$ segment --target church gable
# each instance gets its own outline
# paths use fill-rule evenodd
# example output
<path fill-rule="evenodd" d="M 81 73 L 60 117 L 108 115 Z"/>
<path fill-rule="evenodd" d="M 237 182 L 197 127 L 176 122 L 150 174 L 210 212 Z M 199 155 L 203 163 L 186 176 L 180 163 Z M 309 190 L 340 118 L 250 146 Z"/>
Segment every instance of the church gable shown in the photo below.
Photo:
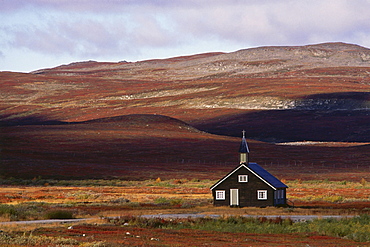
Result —
<path fill-rule="evenodd" d="M 243 179 L 243 177 L 242 179 L 243 174 L 247 175 L 246 179 L 249 183 L 249 178 L 253 178 L 253 182 L 257 183 L 258 182 L 262 182 L 269 186 L 270 187 L 275 190 L 278 188 L 284 188 L 288 187 L 280 181 L 265 170 L 257 164 L 255 163 L 249 163 L 248 166 L 246 164 L 242 164 L 236 168 L 224 177 L 221 179 L 210 188 L 212 190 L 221 184 L 227 182 L 230 180 L 232 184 L 235 180 L 236 180 Z M 251 168 L 254 168 L 258 171 L 255 171 Z"/>

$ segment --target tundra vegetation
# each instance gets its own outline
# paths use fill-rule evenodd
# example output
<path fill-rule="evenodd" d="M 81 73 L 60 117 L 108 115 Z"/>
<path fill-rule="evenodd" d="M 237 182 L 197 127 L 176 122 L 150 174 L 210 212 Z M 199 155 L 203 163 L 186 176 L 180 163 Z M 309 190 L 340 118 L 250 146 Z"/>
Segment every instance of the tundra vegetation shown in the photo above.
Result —
<path fill-rule="evenodd" d="M 7 246 L 118 246 L 130 245 L 171 246 L 171 239 L 175 234 L 177 246 L 186 246 L 182 239 L 188 234 L 196 236 L 189 242 L 195 245 L 202 242 L 221 243 L 229 238 L 236 242 L 256 246 L 263 245 L 272 236 L 278 236 L 268 245 L 275 246 L 283 239 L 286 243 L 301 242 L 327 245 L 331 240 L 336 246 L 367 245 L 370 240 L 370 184 L 364 178 L 357 182 L 351 181 L 309 180 L 292 180 L 284 181 L 289 187 L 287 196 L 295 204 L 295 208 L 243 208 L 213 207 L 209 187 L 216 181 L 210 180 L 201 180 L 173 179 L 167 180 L 157 179 L 138 181 L 108 180 L 58 180 L 37 178 L 29 180 L 2 179 L 0 193 L 0 221 L 13 221 L 43 219 L 89 218 L 86 222 L 70 224 L 25 226 L 17 225 L 0 225 L 0 245 Z M 202 218 L 166 219 L 157 217 L 147 218 L 140 216 L 149 214 L 156 215 L 165 213 L 199 213 L 207 216 Z M 268 215 L 319 215 L 319 217 L 311 221 L 295 222 L 289 218 L 269 218 Z M 341 215 L 346 217 L 341 219 L 323 219 L 320 215 Z M 102 236 L 108 234 L 112 236 L 113 231 L 115 235 L 109 239 Z M 210 217 L 218 214 L 217 218 Z"/>
<path fill-rule="evenodd" d="M 369 110 L 370 102 L 369 85 L 370 49 L 340 42 L 297 47 L 263 47 L 228 53 L 211 53 L 165 59 L 134 62 L 105 63 L 95 62 L 75 63 L 28 73 L 0 72 L 0 156 L 0 221 L 9 221 L 58 218 L 90 218 L 81 223 L 42 225 L 0 225 L 0 246 L 198 246 L 203 245 L 228 246 L 368 246 L 370 197 L 369 187 L 370 175 Z M 232 169 L 239 162 L 236 153 L 242 129 L 246 130 L 252 152 L 251 158 L 288 185 L 288 197 L 294 204 L 295 208 L 245 208 L 213 207 L 209 186 Z M 145 219 L 140 214 L 195 213 L 222 215 L 218 218 L 186 219 L 181 220 Z M 347 215 L 354 218 L 338 220 L 321 219 L 305 222 L 293 222 L 288 219 L 268 219 L 266 215 L 311 215 Z M 255 218 L 243 217 L 246 215 L 263 216 Z"/>

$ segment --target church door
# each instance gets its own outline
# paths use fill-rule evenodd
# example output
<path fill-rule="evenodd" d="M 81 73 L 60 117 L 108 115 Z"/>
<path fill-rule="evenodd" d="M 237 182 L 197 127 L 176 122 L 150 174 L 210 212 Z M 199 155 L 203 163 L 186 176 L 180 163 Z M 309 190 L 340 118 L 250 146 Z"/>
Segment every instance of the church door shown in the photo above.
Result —
<path fill-rule="evenodd" d="M 239 204 L 239 194 L 238 189 L 230 189 L 230 206 L 238 206 Z"/>

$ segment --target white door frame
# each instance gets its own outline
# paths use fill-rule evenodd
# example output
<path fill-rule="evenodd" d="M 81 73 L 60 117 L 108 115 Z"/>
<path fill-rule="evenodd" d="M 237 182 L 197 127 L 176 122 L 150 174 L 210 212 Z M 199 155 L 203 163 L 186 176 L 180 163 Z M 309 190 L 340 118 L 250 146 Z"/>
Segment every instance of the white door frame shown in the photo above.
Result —
<path fill-rule="evenodd" d="M 239 193 L 238 189 L 230 189 L 230 206 L 239 206 Z M 233 205 L 233 203 L 235 200 L 236 204 L 234 203 Z M 235 199 L 234 197 L 235 194 Z"/>

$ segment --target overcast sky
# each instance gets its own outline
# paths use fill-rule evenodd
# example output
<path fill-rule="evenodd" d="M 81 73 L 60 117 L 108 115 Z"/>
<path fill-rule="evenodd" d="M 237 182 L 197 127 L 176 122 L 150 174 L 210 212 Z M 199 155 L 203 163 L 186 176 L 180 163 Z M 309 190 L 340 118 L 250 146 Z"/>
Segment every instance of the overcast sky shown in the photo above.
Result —
<path fill-rule="evenodd" d="M 26 72 L 73 62 L 89 60 L 104 61 L 135 61 L 156 58 L 161 58 L 215 51 L 224 51 L 228 52 L 246 48 L 270 45 L 303 45 L 316 43 L 340 41 L 370 47 L 370 0 L 165 0 L 0 0 L 0 71 L 13 71 Z"/>

